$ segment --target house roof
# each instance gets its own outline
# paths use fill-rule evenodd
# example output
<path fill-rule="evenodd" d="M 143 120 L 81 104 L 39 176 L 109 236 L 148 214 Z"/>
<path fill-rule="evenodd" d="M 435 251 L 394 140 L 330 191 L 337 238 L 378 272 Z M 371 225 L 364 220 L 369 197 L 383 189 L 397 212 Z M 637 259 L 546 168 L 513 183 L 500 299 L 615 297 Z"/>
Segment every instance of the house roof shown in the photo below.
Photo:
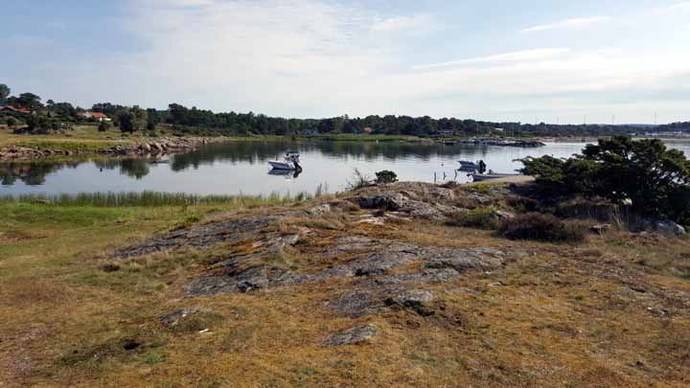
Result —
<path fill-rule="evenodd" d="M 104 119 L 109 119 L 109 118 L 106 114 L 99 112 L 87 111 L 85 112 L 81 112 L 80 111 L 79 116 L 87 118 Z"/>
<path fill-rule="evenodd" d="M 0 106 L 0 111 L 9 111 L 19 113 L 27 114 L 31 113 L 31 111 L 25 108 L 10 106 L 12 105 L 6 105 L 4 106 Z"/>

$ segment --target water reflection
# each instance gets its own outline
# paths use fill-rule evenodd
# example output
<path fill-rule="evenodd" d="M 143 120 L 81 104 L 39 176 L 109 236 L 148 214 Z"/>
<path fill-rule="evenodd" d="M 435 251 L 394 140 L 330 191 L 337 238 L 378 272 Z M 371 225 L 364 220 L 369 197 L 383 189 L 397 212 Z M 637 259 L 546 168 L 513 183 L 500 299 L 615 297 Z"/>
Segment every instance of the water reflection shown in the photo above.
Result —
<path fill-rule="evenodd" d="M 302 154 L 318 152 L 326 156 L 344 159 L 349 158 L 356 158 L 371 162 L 380 158 L 391 161 L 404 157 L 412 157 L 425 161 L 437 156 L 466 155 L 476 157 L 486 155 L 488 147 L 478 147 L 466 145 L 458 145 L 450 146 L 432 143 L 366 142 L 321 142 L 305 143 L 283 142 L 236 142 L 233 143 L 212 144 L 196 151 L 174 157 L 171 168 L 175 171 L 180 171 L 191 167 L 195 169 L 202 165 L 217 162 L 232 162 L 264 163 L 272 159 L 278 159 L 287 149 L 298 149 Z"/>
<path fill-rule="evenodd" d="M 489 147 L 455 146 L 429 143 L 365 142 L 361 143 L 349 142 L 325 142 L 305 143 L 283 142 L 232 142 L 234 143 L 213 144 L 192 152 L 171 157 L 170 168 L 176 172 L 220 162 L 260 164 L 277 158 L 287 149 L 298 149 L 303 153 L 319 152 L 324 155 L 342 159 L 355 158 L 370 162 L 383 158 L 388 161 L 411 157 L 427 162 L 431 157 L 456 155 L 471 158 L 485 157 Z M 169 160 L 125 159 L 112 159 L 114 160 L 82 161 L 51 163 L 40 162 L 36 163 L 17 162 L 9 163 L 0 163 L 0 180 L 2 185 L 11 186 L 18 180 L 32 186 L 44 184 L 47 175 L 66 168 L 74 168 L 84 163 L 92 163 L 100 170 L 118 170 L 123 175 L 136 179 L 142 179 L 150 173 L 150 165 L 167 164 Z M 287 171 L 274 171 L 270 175 L 291 176 L 296 179 L 301 172 Z"/>
<path fill-rule="evenodd" d="M 291 178 L 295 179 L 299 177 L 299 176 L 302 172 L 303 171 L 299 169 L 295 170 L 270 169 L 268 172 L 269 175 L 278 176 L 282 176 L 287 178 Z"/>
<path fill-rule="evenodd" d="M 123 175 L 140 180 L 149 174 L 151 161 L 143 159 L 120 159 L 122 160 L 77 161 L 53 163 L 41 162 L 22 162 L 0 163 L 0 184 L 4 186 L 11 186 L 19 181 L 29 186 L 38 186 L 43 185 L 46 181 L 46 177 L 51 174 L 67 168 L 75 169 L 83 164 L 92 163 L 99 168 L 99 172 L 103 172 L 103 170 L 118 170 Z"/>
<path fill-rule="evenodd" d="M 80 164 L 80 162 L 64 163 L 55 164 L 53 163 L 29 163 L 13 162 L 11 163 L 0 163 L 0 184 L 7 186 L 13 185 L 18 181 L 30 186 L 36 186 L 45 184 L 46 176 L 50 174 L 65 168 L 74 168 Z"/>
<path fill-rule="evenodd" d="M 336 191 L 344 189 L 356 169 L 371 177 L 379 170 L 392 170 L 403 180 L 418 180 L 430 182 L 456 181 L 460 182 L 468 180 L 466 174 L 457 171 L 459 160 L 485 160 L 487 168 L 499 173 L 511 173 L 521 165 L 513 160 L 530 156 L 552 155 L 558 157 L 567 157 L 582 150 L 583 143 L 553 143 L 539 149 L 528 149 L 424 143 L 370 142 L 366 143 L 338 142 L 237 142 L 209 145 L 196 151 L 162 160 L 133 159 L 52 163 L 0 163 L 0 194 L 47 193 L 51 194 L 105 191 L 156 191 L 207 194 L 258 194 L 313 192 L 319 187 L 327 187 Z M 267 161 L 278 159 L 288 150 L 298 150 L 302 157 L 304 171 L 270 171 Z M 688 142 L 671 145 L 687 152 Z"/>
<path fill-rule="evenodd" d="M 102 173 L 102 169 L 110 170 L 119 169 L 120 173 L 129 177 L 137 179 L 142 179 L 150 173 L 150 167 L 153 162 L 152 160 L 142 159 L 123 159 L 121 160 L 114 160 L 96 161 L 94 163 Z"/>

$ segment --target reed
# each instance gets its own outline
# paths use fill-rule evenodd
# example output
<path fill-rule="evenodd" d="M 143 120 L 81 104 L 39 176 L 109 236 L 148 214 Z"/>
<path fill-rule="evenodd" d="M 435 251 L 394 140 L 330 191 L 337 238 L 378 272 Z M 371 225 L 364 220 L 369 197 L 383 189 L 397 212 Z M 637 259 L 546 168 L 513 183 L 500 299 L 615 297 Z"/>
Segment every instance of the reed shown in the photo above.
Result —
<path fill-rule="evenodd" d="M 167 206 L 188 206 L 218 204 L 228 204 L 246 207 L 265 205 L 279 205 L 308 200 L 313 196 L 306 193 L 300 193 L 294 196 L 289 194 L 283 195 L 274 192 L 268 196 L 249 196 L 241 195 L 237 196 L 219 195 L 201 195 L 181 193 L 170 193 L 145 191 L 146 192 L 107 192 L 47 195 L 43 194 L 27 194 L 16 196 L 0 196 L 0 204 L 17 203 L 24 203 L 66 206 L 120 207 L 144 207 Z"/>

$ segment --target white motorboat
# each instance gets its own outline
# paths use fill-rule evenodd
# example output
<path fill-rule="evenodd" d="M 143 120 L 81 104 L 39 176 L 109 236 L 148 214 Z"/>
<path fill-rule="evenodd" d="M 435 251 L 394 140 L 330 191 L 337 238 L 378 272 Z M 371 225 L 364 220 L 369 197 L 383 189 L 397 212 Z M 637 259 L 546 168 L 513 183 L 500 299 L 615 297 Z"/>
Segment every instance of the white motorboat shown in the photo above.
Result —
<path fill-rule="evenodd" d="M 463 160 L 461 160 L 457 162 L 461 163 L 460 164 L 460 170 L 463 171 L 469 171 L 473 172 L 479 170 L 479 165 L 475 162 Z"/>
<path fill-rule="evenodd" d="M 300 165 L 299 157 L 300 157 L 299 153 L 294 151 L 290 151 L 285 154 L 283 161 L 270 161 L 268 162 L 274 170 L 294 171 L 296 170 L 301 171 L 302 169 Z"/>

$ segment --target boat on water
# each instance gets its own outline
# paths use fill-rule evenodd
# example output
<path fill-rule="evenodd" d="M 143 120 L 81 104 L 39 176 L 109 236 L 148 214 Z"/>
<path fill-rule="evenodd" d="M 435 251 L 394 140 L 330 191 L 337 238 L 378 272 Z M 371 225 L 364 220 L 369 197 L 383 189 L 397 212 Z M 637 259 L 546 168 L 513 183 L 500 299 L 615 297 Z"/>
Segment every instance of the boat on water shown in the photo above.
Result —
<path fill-rule="evenodd" d="M 293 151 L 288 151 L 284 156 L 282 161 L 268 161 L 273 170 L 294 171 L 301 171 L 302 169 L 299 158 L 300 158 L 299 152 Z"/>
<path fill-rule="evenodd" d="M 478 163 L 472 161 L 460 160 L 459 159 L 460 166 L 460 170 L 465 171 L 476 171 L 480 168 L 479 167 Z"/>

